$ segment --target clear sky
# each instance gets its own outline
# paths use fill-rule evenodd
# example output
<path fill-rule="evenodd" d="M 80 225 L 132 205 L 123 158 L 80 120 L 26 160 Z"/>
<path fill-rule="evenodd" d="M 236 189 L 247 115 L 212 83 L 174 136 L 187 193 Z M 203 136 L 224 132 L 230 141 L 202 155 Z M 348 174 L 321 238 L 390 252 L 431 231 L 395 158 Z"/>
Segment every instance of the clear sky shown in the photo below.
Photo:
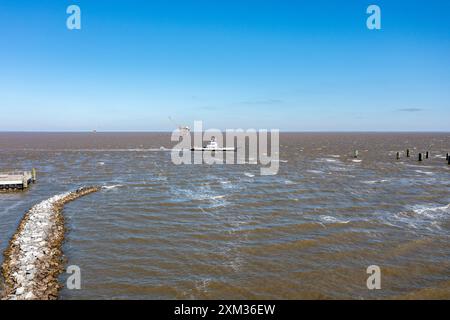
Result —
<path fill-rule="evenodd" d="M 205 128 L 275 128 L 293 131 L 450 131 L 450 1 L 344 0 L 337 1 L 229 0 L 180 1 L 158 0 L 137 1 L 65 0 L 0 0 L 0 131 L 17 130 L 69 131 L 78 130 L 145 131 L 172 130 L 175 126 L 167 119 L 170 115 L 181 124 L 192 125 L 194 120 L 203 120 Z M 368 30 L 366 26 L 366 9 L 371 3 L 381 6 L 382 30 Z M 66 8 L 72 3 L 81 7 L 82 30 L 68 30 L 66 26 Z"/>

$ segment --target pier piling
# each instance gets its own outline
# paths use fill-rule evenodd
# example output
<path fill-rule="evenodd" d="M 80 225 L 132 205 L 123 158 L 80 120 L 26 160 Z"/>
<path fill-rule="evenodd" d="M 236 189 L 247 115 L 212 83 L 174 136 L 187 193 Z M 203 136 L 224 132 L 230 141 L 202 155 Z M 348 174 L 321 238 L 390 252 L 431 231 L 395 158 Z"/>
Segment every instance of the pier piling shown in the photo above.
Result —
<path fill-rule="evenodd" d="M 427 150 L 425 158 L 428 159 L 429 159 L 429 153 Z"/>
<path fill-rule="evenodd" d="M 399 160 L 400 158 L 400 154 L 398 151 L 396 154 L 396 159 Z"/>
<path fill-rule="evenodd" d="M 406 157 L 410 157 L 410 151 L 408 148 L 406 151 Z"/>
<path fill-rule="evenodd" d="M 422 162 L 422 153 L 419 153 L 418 158 L 419 163 L 421 160 Z"/>

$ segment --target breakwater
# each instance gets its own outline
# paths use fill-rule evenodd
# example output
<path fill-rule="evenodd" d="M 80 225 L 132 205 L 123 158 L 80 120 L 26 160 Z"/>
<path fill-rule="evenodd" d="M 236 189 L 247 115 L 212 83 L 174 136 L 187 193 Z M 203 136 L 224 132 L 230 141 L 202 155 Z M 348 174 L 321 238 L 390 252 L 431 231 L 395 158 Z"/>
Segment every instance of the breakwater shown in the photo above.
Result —
<path fill-rule="evenodd" d="M 88 194 L 98 191 L 100 187 L 92 186 L 80 188 L 74 191 L 56 195 L 32 207 L 24 216 L 4 253 L 4 261 L 2 265 L 2 272 L 5 282 L 1 295 L 1 299 L 33 300 L 31 299 L 46 300 L 57 299 L 60 286 L 58 282 L 58 276 L 63 271 L 62 254 L 61 246 L 64 238 L 64 218 L 61 212 L 65 204 Z"/>

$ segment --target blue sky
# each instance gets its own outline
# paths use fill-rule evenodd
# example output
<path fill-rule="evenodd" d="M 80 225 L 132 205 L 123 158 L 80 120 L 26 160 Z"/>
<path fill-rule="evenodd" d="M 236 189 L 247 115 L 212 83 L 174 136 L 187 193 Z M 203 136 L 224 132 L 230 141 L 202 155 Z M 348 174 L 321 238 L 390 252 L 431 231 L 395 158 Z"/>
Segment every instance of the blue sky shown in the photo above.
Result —
<path fill-rule="evenodd" d="M 0 131 L 76 131 L 80 130 L 137 131 L 173 130 L 174 125 L 167 119 L 170 115 L 179 123 L 192 125 L 194 120 L 203 120 L 205 128 L 276 128 L 287 131 L 450 131 L 450 1 L 366 1 L 360 0 L 324 1 L 258 1 L 254 0 L 200 1 L 92 1 L 43 0 L 39 1 L 0 0 Z M 72 4 L 80 5 L 82 13 L 82 29 L 69 31 L 66 27 L 66 8 Z M 366 8 L 371 4 L 380 5 L 382 15 L 382 30 L 366 29 Z"/>

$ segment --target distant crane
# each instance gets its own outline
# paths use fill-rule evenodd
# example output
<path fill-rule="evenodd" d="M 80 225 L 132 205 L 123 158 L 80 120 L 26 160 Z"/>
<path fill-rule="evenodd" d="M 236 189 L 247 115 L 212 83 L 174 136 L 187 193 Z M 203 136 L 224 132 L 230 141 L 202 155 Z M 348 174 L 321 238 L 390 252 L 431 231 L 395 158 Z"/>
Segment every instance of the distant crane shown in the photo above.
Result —
<path fill-rule="evenodd" d="M 178 124 L 169 116 L 170 117 L 168 117 L 171 122 L 174 123 L 177 128 L 181 131 L 183 135 L 188 135 L 190 132 L 190 127 L 188 126 L 182 126 Z"/>

